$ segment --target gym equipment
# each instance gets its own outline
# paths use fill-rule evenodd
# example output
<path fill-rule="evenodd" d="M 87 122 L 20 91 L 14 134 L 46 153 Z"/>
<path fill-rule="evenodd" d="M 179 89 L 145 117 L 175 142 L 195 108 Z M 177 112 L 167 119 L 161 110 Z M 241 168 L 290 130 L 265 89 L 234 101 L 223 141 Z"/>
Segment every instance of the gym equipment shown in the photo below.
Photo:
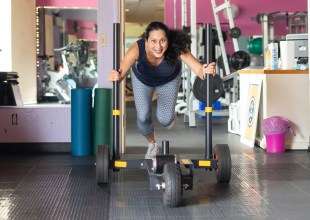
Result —
<path fill-rule="evenodd" d="M 213 45 L 220 45 L 220 42 L 218 33 L 216 29 L 214 29 L 212 30 L 213 40 Z M 227 36 L 225 32 L 223 31 L 221 31 L 221 34 L 223 38 L 223 42 L 225 43 L 227 39 Z"/>
<path fill-rule="evenodd" d="M 224 89 L 223 82 L 221 78 L 217 73 L 214 77 L 213 75 L 213 82 L 210 87 L 207 87 L 207 81 L 205 80 L 203 80 L 198 77 L 196 77 L 193 85 L 193 93 L 194 95 L 199 101 L 204 102 L 206 101 L 207 88 L 209 91 L 211 102 L 213 102 L 219 99 L 224 93 Z"/>
<path fill-rule="evenodd" d="M 223 3 L 218 6 L 216 4 L 216 0 L 211 0 L 213 11 L 216 27 L 218 35 L 219 33 L 219 38 L 221 53 L 223 60 L 224 65 L 225 75 L 229 75 L 231 73 L 230 71 L 229 62 L 227 56 L 223 38 L 221 29 L 221 25 L 219 17 L 219 12 L 227 10 L 226 11 L 229 23 L 230 30 L 236 30 L 238 29 L 234 29 L 234 25 L 233 16 L 232 14 L 230 0 L 224 0 L 224 3 Z M 233 45 L 234 47 L 234 51 L 239 51 L 239 47 L 238 40 L 237 38 L 232 38 Z"/>
<path fill-rule="evenodd" d="M 268 49 L 268 45 L 270 42 L 274 42 L 276 40 L 281 40 L 281 37 L 277 39 L 275 35 L 275 26 L 277 22 L 278 21 L 282 20 L 286 21 L 286 27 L 289 31 L 289 34 L 299 33 L 302 34 L 308 34 L 307 19 L 307 12 L 303 12 L 299 13 L 300 12 L 275 11 L 277 12 L 265 13 L 259 13 L 254 17 L 250 19 L 257 22 L 257 23 L 262 25 L 262 42 L 264 66 L 266 66 L 266 56 Z M 281 25 L 284 22 L 280 22 Z"/>
<path fill-rule="evenodd" d="M 225 47 L 226 36 L 225 32 L 221 31 L 221 24 L 219 18 L 219 14 L 222 10 L 226 17 L 229 21 L 229 26 L 230 30 L 228 32 L 229 36 L 232 37 L 232 42 L 234 47 L 234 51 L 240 51 L 239 48 L 238 38 L 239 38 L 241 34 L 241 30 L 237 27 L 234 26 L 233 18 L 235 14 L 233 12 L 235 6 L 231 5 L 229 0 L 226 0 L 217 6 L 216 4 L 216 0 L 211 0 L 215 23 L 216 30 L 212 32 L 214 38 L 213 41 L 215 58 L 217 59 L 217 72 L 221 77 L 224 84 L 224 95 L 222 96 L 221 103 L 228 106 L 232 101 L 235 102 L 239 99 L 239 86 L 238 79 L 239 81 L 238 73 L 232 70 L 233 67 L 237 70 L 249 66 L 251 62 L 247 62 L 252 58 L 249 56 L 243 51 L 239 53 L 235 53 L 232 55 L 227 55 Z M 199 97 L 199 95 L 192 93 L 187 99 L 188 107 L 185 113 L 184 122 L 189 122 L 190 127 L 196 127 L 195 114 L 199 114 L 199 116 L 203 116 L 203 112 L 195 110 L 195 97 Z M 213 114 L 217 116 L 229 116 L 229 113 L 225 107 L 220 111 L 213 111 Z M 196 85 L 194 85 L 191 87 L 196 90 Z M 200 31 L 198 35 L 199 36 L 201 35 L 201 31 Z M 231 61 L 233 61 L 233 65 L 232 67 Z M 201 42 L 200 45 L 204 45 Z M 195 84 L 200 84 L 196 82 L 195 82 Z"/>
<path fill-rule="evenodd" d="M 19 88 L 19 83 L 17 80 L 19 77 L 17 73 L 18 72 L 0 72 L 0 106 L 23 106 L 23 103 L 21 95 Z"/>
<path fill-rule="evenodd" d="M 236 134 L 240 134 L 240 101 L 236 102 L 238 103 L 231 103 L 229 106 L 229 111 L 228 128 L 228 132 Z"/>
<path fill-rule="evenodd" d="M 169 141 L 163 141 L 162 146 L 163 155 L 158 155 L 153 159 L 128 160 L 124 159 L 120 159 L 119 148 L 119 119 L 120 115 L 119 104 L 119 83 L 117 80 L 113 85 L 113 143 L 112 156 L 110 153 L 110 149 L 108 145 L 99 145 L 97 149 L 96 162 L 96 179 L 98 184 L 105 183 L 109 183 L 109 174 L 110 170 L 116 171 L 129 168 L 136 169 L 147 169 L 149 176 L 151 190 L 163 190 L 163 202 L 166 207 L 175 207 L 180 205 L 183 190 L 193 190 L 193 177 L 195 168 L 204 169 L 207 171 L 215 170 L 215 173 L 218 183 L 229 183 L 231 178 L 231 158 L 228 144 L 219 144 L 215 146 L 215 154 L 212 153 L 212 102 L 210 98 L 209 90 L 207 89 L 205 115 L 206 115 L 205 128 L 206 133 L 205 138 L 206 143 L 205 148 L 205 155 L 204 159 L 184 159 L 180 158 L 176 155 L 169 155 Z M 118 70 L 119 62 L 119 23 L 114 23 L 114 55 L 113 68 Z M 206 29 L 208 34 L 206 36 L 208 45 L 205 50 L 211 46 L 211 34 L 212 24 L 207 24 Z M 212 85 L 214 76 L 207 74 L 206 80 L 208 89 Z M 206 60 L 209 64 L 212 60 L 212 51 L 209 49 Z"/>
<path fill-rule="evenodd" d="M 250 54 L 251 60 L 250 66 L 253 67 L 262 67 L 264 62 L 263 60 L 263 56 L 261 55 Z"/>
<path fill-rule="evenodd" d="M 235 4 L 230 4 L 230 9 L 232 18 L 234 18 L 238 16 L 239 14 L 239 7 Z M 227 10 L 224 10 L 223 13 L 223 17 L 228 20 L 229 19 L 228 16 Z"/>
<path fill-rule="evenodd" d="M 91 137 L 92 131 L 91 127 L 92 123 L 91 124 L 92 101 L 92 89 L 88 88 L 76 88 L 72 89 L 71 96 L 71 154 L 74 156 L 89 156 L 92 154 Z"/>
<path fill-rule="evenodd" d="M 12 81 L 17 81 L 17 80 L 19 77 L 17 73 L 18 72 L 0 72 L 0 82 L 5 81 L 9 81 L 14 80 Z"/>
<path fill-rule="evenodd" d="M 93 148 L 93 155 L 96 155 L 98 145 L 103 144 L 107 144 L 112 147 L 112 118 L 111 114 L 112 110 L 112 89 L 108 88 L 95 88 L 94 90 L 93 119 L 94 123 L 93 124 L 93 142 L 92 140 Z"/>
<path fill-rule="evenodd" d="M 236 27 L 234 27 L 229 30 L 229 34 L 231 38 L 239 38 L 241 36 L 241 32 L 240 28 Z"/>
<path fill-rule="evenodd" d="M 239 70 L 247 67 L 250 66 L 251 61 L 251 57 L 250 56 L 247 52 L 243 51 L 235 51 L 231 56 L 229 55 L 228 54 L 226 59 L 227 59 L 229 66 L 236 70 Z M 224 68 L 223 60 L 224 60 L 223 56 L 221 55 L 220 55 L 217 60 L 217 61 L 219 68 Z"/>
<path fill-rule="evenodd" d="M 76 57 L 79 64 L 84 64 L 87 62 L 88 58 L 88 43 L 82 40 L 81 40 L 77 41 L 76 45 L 72 44 L 74 43 L 70 43 L 64 47 L 60 48 L 53 49 L 55 50 L 53 51 L 57 51 L 59 52 L 63 51 L 70 52 L 74 53 Z"/>
<path fill-rule="evenodd" d="M 217 64 L 220 69 L 225 69 L 224 62 L 224 60 L 223 55 L 219 55 L 221 56 L 218 56 L 217 60 Z M 230 59 L 231 56 L 227 54 L 227 59 L 229 68 L 231 68 L 231 64 Z"/>
<path fill-rule="evenodd" d="M 88 58 L 88 54 L 89 48 L 88 43 L 82 40 L 81 41 L 77 41 L 77 47 L 76 45 L 77 49 L 76 48 L 77 52 L 77 59 L 79 62 L 79 64 L 85 64 L 87 62 Z"/>
<path fill-rule="evenodd" d="M 262 37 L 257 37 L 252 39 L 248 42 L 247 49 L 251 54 L 255 54 L 260 55 L 263 53 L 263 48 L 262 41 L 263 41 Z"/>
<path fill-rule="evenodd" d="M 289 21 L 289 33 L 292 34 L 303 33 L 307 33 L 308 31 L 308 23 L 307 18 L 308 20 L 308 15 L 307 11 L 302 12 L 298 12 L 298 11 L 292 14 Z"/>
<path fill-rule="evenodd" d="M 97 24 L 94 24 L 94 27 L 82 27 L 78 25 L 78 22 L 74 22 L 73 29 L 75 33 L 78 33 L 79 30 L 93 30 L 96 34 L 97 32 Z"/>
<path fill-rule="evenodd" d="M 250 65 L 251 61 L 250 55 L 246 52 L 242 51 L 237 51 L 233 53 L 230 58 L 230 62 L 233 69 L 238 70 L 248 67 Z"/>
<path fill-rule="evenodd" d="M 71 90 L 78 87 L 93 87 L 93 85 L 89 86 L 89 84 L 93 84 L 95 80 L 90 80 L 94 76 L 88 74 L 86 70 L 85 65 L 88 59 L 88 53 L 89 49 L 88 43 L 82 40 L 80 40 L 75 43 L 77 44 L 70 43 L 63 47 L 59 48 L 55 48 L 54 51 L 61 52 L 62 62 L 63 68 L 58 72 L 53 72 L 51 71 L 47 72 L 46 65 L 46 61 L 42 62 L 44 66 L 45 72 L 49 76 L 47 85 L 45 86 L 47 91 L 48 92 L 55 95 L 60 103 L 71 103 Z M 69 61 L 69 54 L 72 53 L 75 55 L 77 63 L 76 68 L 73 67 L 72 62 Z M 83 86 L 83 82 L 87 82 L 87 86 Z M 86 81 L 89 80 L 89 82 Z"/>

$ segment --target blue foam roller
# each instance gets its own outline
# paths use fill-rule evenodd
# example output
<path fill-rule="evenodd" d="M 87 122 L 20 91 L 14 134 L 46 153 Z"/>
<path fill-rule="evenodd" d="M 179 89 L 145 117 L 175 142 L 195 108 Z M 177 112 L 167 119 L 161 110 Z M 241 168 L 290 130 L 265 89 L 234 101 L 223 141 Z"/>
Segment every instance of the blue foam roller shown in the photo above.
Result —
<path fill-rule="evenodd" d="M 88 88 L 79 88 L 71 90 L 71 154 L 74 156 L 88 156 L 92 154 L 92 143 L 91 130 L 92 126 L 91 122 L 92 122 L 91 118 L 92 104 L 92 89 Z"/>

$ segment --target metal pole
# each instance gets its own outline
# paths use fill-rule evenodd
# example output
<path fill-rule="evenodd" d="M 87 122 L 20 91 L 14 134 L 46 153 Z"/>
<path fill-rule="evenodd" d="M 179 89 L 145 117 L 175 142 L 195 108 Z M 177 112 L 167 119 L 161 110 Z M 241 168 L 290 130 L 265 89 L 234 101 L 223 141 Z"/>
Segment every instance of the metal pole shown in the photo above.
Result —
<path fill-rule="evenodd" d="M 182 11 L 181 15 L 182 19 L 182 27 L 186 27 L 188 26 L 187 21 L 187 0 L 182 0 L 181 11 Z"/>
<path fill-rule="evenodd" d="M 198 0 L 191 0 L 190 3 L 191 3 L 190 14 L 191 23 L 190 21 L 191 28 L 190 29 L 192 43 L 191 44 L 191 52 L 195 58 L 196 56 L 197 58 L 197 21 L 197 17 L 196 12 L 197 14 L 196 5 L 196 1 Z M 195 75 L 193 74 L 192 74 L 193 76 Z"/>
<path fill-rule="evenodd" d="M 207 73 L 206 80 L 207 92 L 206 97 L 205 118 L 205 159 L 212 159 L 212 102 L 210 99 L 210 86 L 213 81 L 213 77 L 212 75 Z M 206 62 L 207 64 L 212 62 L 212 24 L 209 23 L 205 25 L 205 44 L 204 51 Z"/>
<path fill-rule="evenodd" d="M 218 6 L 216 6 L 215 0 L 211 0 L 213 11 L 216 27 L 217 32 L 220 45 L 221 51 L 224 64 L 225 74 L 228 75 L 230 74 L 230 70 L 225 47 L 220 23 L 219 14 L 218 14 L 221 10 L 226 9 L 227 5 L 226 2 Z"/>
<path fill-rule="evenodd" d="M 113 159 L 115 160 L 120 159 L 120 108 L 120 104 L 119 86 L 120 82 L 118 81 L 113 81 Z M 119 70 L 120 60 L 120 23 L 114 23 L 113 26 L 113 36 L 114 34 L 113 43 L 113 52 L 114 50 L 113 59 L 113 69 L 118 71 Z"/>
<path fill-rule="evenodd" d="M 176 13 L 176 0 L 174 0 L 174 29 L 178 28 L 177 27 L 176 22 L 177 18 Z"/>
<path fill-rule="evenodd" d="M 165 140 L 163 140 L 162 143 L 162 152 L 163 150 L 162 154 L 165 155 L 169 155 L 169 141 Z"/>
<path fill-rule="evenodd" d="M 262 26 L 263 42 L 263 57 L 264 59 L 263 58 L 264 68 L 266 65 L 266 55 L 268 48 L 269 39 L 268 28 L 268 15 L 266 14 L 261 14 L 260 17 L 261 21 L 260 19 Z"/>

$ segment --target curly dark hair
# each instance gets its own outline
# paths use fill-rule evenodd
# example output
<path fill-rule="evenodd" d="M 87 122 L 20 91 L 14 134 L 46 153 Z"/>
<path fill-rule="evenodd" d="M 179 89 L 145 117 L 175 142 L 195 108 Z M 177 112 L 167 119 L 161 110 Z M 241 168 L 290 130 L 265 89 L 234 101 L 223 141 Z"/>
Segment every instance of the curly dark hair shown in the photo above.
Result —
<path fill-rule="evenodd" d="M 178 61 L 178 57 L 183 53 L 184 53 L 188 50 L 191 43 L 191 36 L 186 33 L 180 30 L 170 30 L 164 23 L 155 21 L 149 24 L 141 37 L 148 41 L 149 36 L 149 33 L 154 30 L 162 30 L 165 32 L 168 39 L 168 48 L 165 53 L 164 55 L 164 59 L 171 65 L 173 65 Z"/>

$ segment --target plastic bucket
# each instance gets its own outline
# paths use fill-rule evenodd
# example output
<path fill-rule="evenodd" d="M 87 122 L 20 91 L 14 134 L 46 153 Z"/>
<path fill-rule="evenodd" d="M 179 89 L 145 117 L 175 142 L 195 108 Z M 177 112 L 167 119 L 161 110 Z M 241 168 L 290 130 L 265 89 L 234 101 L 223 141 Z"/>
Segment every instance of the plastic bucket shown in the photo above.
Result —
<path fill-rule="evenodd" d="M 267 153 L 281 153 L 285 152 L 285 142 L 286 132 L 284 132 L 282 133 L 270 135 L 266 135 L 266 142 L 267 146 L 266 149 Z"/>

